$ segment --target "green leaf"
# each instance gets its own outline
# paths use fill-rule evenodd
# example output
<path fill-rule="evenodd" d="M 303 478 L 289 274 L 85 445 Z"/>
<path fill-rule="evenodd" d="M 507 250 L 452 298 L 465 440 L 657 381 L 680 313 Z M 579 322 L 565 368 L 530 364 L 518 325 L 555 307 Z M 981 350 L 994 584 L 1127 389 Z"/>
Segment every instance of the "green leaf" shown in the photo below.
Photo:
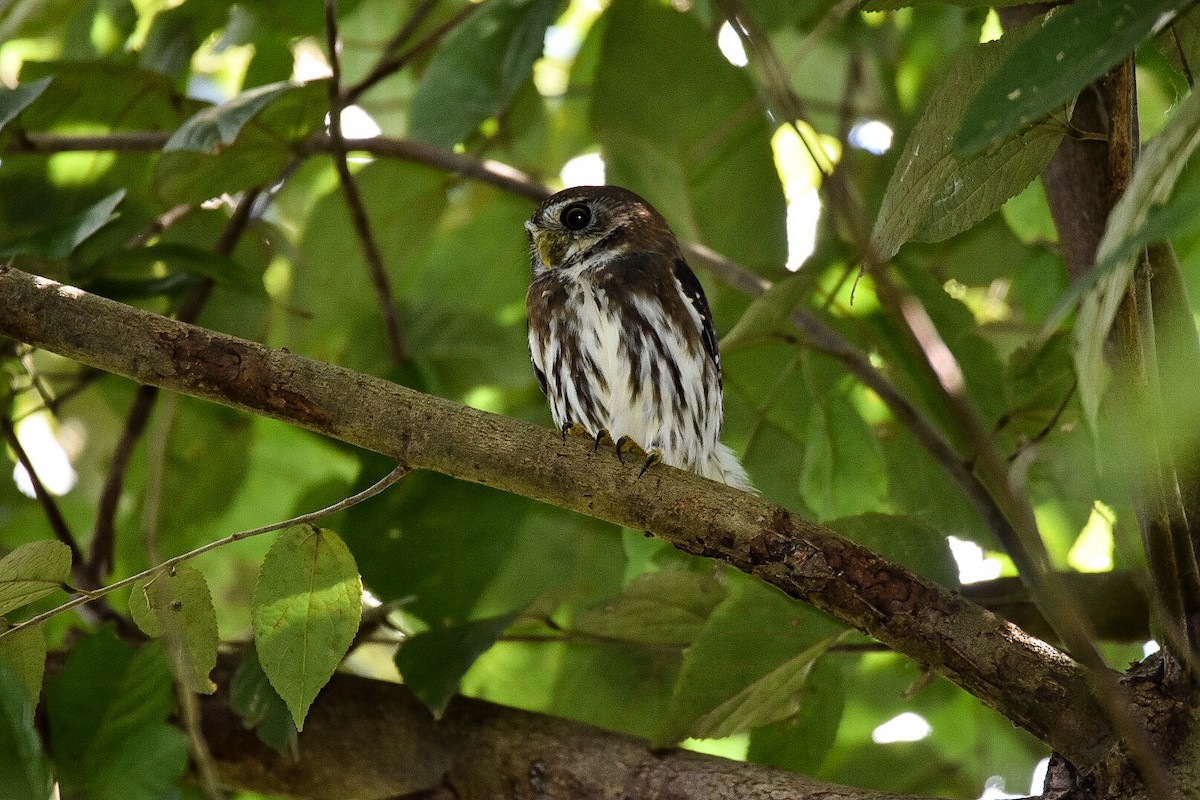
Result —
<path fill-rule="evenodd" d="M 1145 0 L 1137 4 L 1123 0 L 1078 0 L 1071 4 L 1055 9 L 1031 35 L 1011 51 L 999 67 L 989 73 L 986 81 L 972 100 L 955 135 L 954 146 L 961 155 L 974 154 L 1069 102 L 1086 86 L 1115 65 L 1145 39 L 1166 14 L 1187 5 L 1188 0 Z"/>
<path fill-rule="evenodd" d="M 175 203 L 199 203 L 222 194 L 276 182 L 285 166 L 295 157 L 292 145 L 322 128 L 328 105 L 328 82 L 320 80 L 301 84 L 276 84 L 247 92 L 222 105 L 202 110 L 186 122 L 171 138 L 155 166 L 155 189 L 165 201 Z"/>
<path fill-rule="evenodd" d="M 187 758 L 158 760 L 156 753 L 141 750 L 148 736 L 156 740 L 171 737 L 161 731 L 174 706 L 172 678 L 163 649 L 156 642 L 136 649 L 119 640 L 111 627 L 104 627 L 74 645 L 61 671 L 46 687 L 46 704 L 50 735 L 49 739 L 64 796 L 106 797 L 115 800 L 121 796 L 121 775 L 107 772 L 107 765 L 118 761 L 134 772 L 143 771 L 145 780 L 153 779 L 167 785 L 181 777 Z M 124 796 L 154 800 L 155 795 L 132 794 Z M 182 748 L 183 735 L 174 730 Z"/>
<path fill-rule="evenodd" d="M 872 428 L 847 399 L 833 392 L 817 398 L 809 413 L 809 427 L 800 480 L 805 502 L 821 520 L 877 509 L 883 505 L 887 490 L 887 472 L 881 447 Z"/>
<path fill-rule="evenodd" d="M 845 705 L 845 695 L 841 671 L 831 663 L 831 658 L 821 658 L 813 665 L 800 700 L 800 710 L 790 718 L 757 729 L 752 732 L 746 760 L 806 774 L 816 774 L 835 740 Z"/>
<path fill-rule="evenodd" d="M 555 16 L 559 0 L 493 0 L 478 9 L 449 35 L 435 53 L 412 100 L 410 122 L 410 136 L 446 148 L 462 141 L 484 121 L 500 112 L 530 77 L 532 65 L 542 54 L 546 29 Z"/>
<path fill-rule="evenodd" d="M 581 614 L 572 622 L 571 630 L 582 634 L 656 645 L 688 645 L 699 635 L 713 610 L 725 597 L 727 588 L 712 570 L 699 571 L 669 568 L 640 575 L 619 593 L 601 605 Z"/>
<path fill-rule="evenodd" d="M 22 680 L 27 690 L 31 703 L 35 706 L 41 693 L 46 661 L 46 641 L 44 629 L 41 625 L 36 625 L 5 636 L 0 642 L 0 666 L 5 667 Z"/>
<path fill-rule="evenodd" d="M 251 121 L 262 109 L 297 86 L 289 81 L 255 87 L 239 94 L 222 104 L 204 109 L 190 118 L 172 135 L 163 148 L 163 153 L 175 151 L 215 152 L 219 145 L 230 145 L 236 140 L 245 125 Z"/>
<path fill-rule="evenodd" d="M 915 517 L 877 513 L 866 513 L 830 521 L 828 525 L 843 536 L 923 576 L 949 587 L 958 586 L 958 570 L 949 547 L 946 536 Z"/>
<path fill-rule="evenodd" d="M 209 249 L 178 243 L 163 242 L 130 250 L 122 250 L 107 255 L 96 266 L 98 272 L 103 272 L 107 277 L 113 271 L 133 271 L 148 270 L 161 264 L 173 273 L 167 280 L 180 278 L 179 273 L 208 277 L 242 292 L 258 297 L 267 296 L 260 276 L 233 258 L 215 253 Z M 89 283 L 87 288 L 91 291 L 102 293 L 95 283 Z M 109 285 L 116 284 L 116 280 L 106 280 Z"/>
<path fill-rule="evenodd" d="M 353 507 L 347 514 L 345 533 L 371 591 L 386 602 L 407 598 L 405 609 L 435 627 L 500 615 L 528 605 L 550 590 L 569 590 L 573 602 L 592 604 L 619 588 L 624 566 L 614 526 L 526 500 L 504 492 L 429 472 L 412 473 L 389 492 Z M 391 464 L 369 455 L 363 476 L 384 474 Z"/>
<path fill-rule="evenodd" d="M 180 95 L 166 77 L 128 62 L 111 59 L 87 59 L 65 58 L 52 61 L 25 61 L 20 72 L 23 80 L 53 78 L 49 88 L 22 115 L 22 125 L 29 131 L 57 130 L 65 133 L 99 129 L 156 131 L 173 130 L 203 103 Z"/>
<path fill-rule="evenodd" d="M 241 716 L 247 728 L 253 728 L 260 739 L 282 755 L 290 756 L 292 760 L 298 759 L 298 732 L 292 715 L 283 699 L 274 688 L 262 668 L 254 648 L 249 648 L 230 684 L 230 706 Z"/>
<path fill-rule="evenodd" d="M 1097 252 L 1095 274 L 1102 265 L 1108 269 L 1107 274 L 1090 275 L 1085 279 L 1096 284 L 1087 293 L 1080 308 L 1075 327 L 1075 361 L 1081 399 L 1088 422 L 1095 431 L 1101 402 L 1111 377 L 1104 354 L 1109 332 L 1133 274 L 1135 253 L 1127 244 L 1144 227 L 1153 208 L 1167 202 L 1188 159 L 1200 143 L 1200 97 L 1192 93 L 1180 104 L 1166 125 L 1145 149 L 1136 166 L 1127 188 L 1109 215 Z"/>
<path fill-rule="evenodd" d="M 44 540 L 21 544 L 0 560 L 0 615 L 8 614 L 12 610 L 36 601 L 62 588 L 69 578 L 71 571 L 71 550 L 63 543 L 56 540 Z"/>
<path fill-rule="evenodd" d="M 0 257 L 22 254 L 35 256 L 49 260 L 58 260 L 68 257 L 77 246 L 115 218 L 115 210 L 125 195 L 125 190 L 121 189 L 102 199 L 84 211 L 66 218 L 52 226 L 29 236 L 0 245 Z"/>
<path fill-rule="evenodd" d="M 33 721 L 34 704 L 21 678 L 4 664 L 0 664 L 0 795 L 9 800 L 47 800 L 52 797 L 52 781 L 49 764 L 43 751 L 41 740 Z"/>
<path fill-rule="evenodd" d="M 502 615 L 429 630 L 410 637 L 403 642 L 396 653 L 395 662 L 406 684 L 434 715 L 439 718 L 457 691 L 463 677 L 480 656 L 494 645 L 518 616 L 520 611 Z"/>
<path fill-rule="evenodd" d="M 181 731 L 166 723 L 141 728 L 97 762 L 88 777 L 88 800 L 156 800 L 176 796 L 179 784 L 188 763 L 187 739 Z"/>
<path fill-rule="evenodd" d="M 52 81 L 53 77 L 47 77 L 39 80 L 26 82 L 11 88 L 0 86 L 0 131 L 43 93 Z"/>
<path fill-rule="evenodd" d="M 686 651 L 667 714 L 654 740 L 660 746 L 688 738 L 719 738 L 792 717 L 797 713 L 814 662 L 839 635 L 841 628 L 831 619 L 753 579 L 729 572 L 729 595 L 716 607 L 694 644 Z"/>
<path fill-rule="evenodd" d="M 337 533 L 312 526 L 297 526 L 281 532 L 264 559 L 253 598 L 252 615 L 256 647 L 264 671 L 289 708 L 300 731 L 310 705 L 344 657 L 358 629 L 361 613 L 362 584 L 353 556 Z"/>
<path fill-rule="evenodd" d="M 165 647 L 180 647 L 184 662 L 190 670 L 187 675 L 187 690 L 210 695 L 217 687 L 208 677 L 216 664 L 219 641 L 217 621 L 209 588 L 202 573 L 187 565 L 180 565 L 168 571 L 135 583 L 131 591 L 129 605 L 134 621 L 147 635 L 158 638 L 166 636 Z"/>
<path fill-rule="evenodd" d="M 811 292 L 814 280 L 820 274 L 815 270 L 802 270 L 775 283 L 761 295 L 754 299 L 735 325 L 721 340 L 719 349 L 723 352 L 742 345 L 752 344 L 763 337 L 771 335 L 783 325 L 791 313 Z"/>
<path fill-rule="evenodd" d="M 878 259 L 888 261 L 908 240 L 939 242 L 968 228 L 992 213 L 1033 181 L 1053 156 L 1064 131 L 1041 125 L 1010 136 L 986 152 L 963 157 L 953 150 L 952 132 L 957 129 L 969 102 L 990 72 L 1020 43 L 1020 33 L 995 42 L 978 45 L 965 52 L 947 71 L 946 77 L 930 97 L 920 120 L 911 132 L 886 189 L 870 243 Z"/>
<path fill-rule="evenodd" d="M 664 215 L 681 238 L 704 243 L 739 262 L 758 270 L 778 272 L 786 258 L 785 203 L 771 147 L 772 129 L 748 74 L 730 64 L 695 17 L 648 0 L 616 0 L 605 13 L 605 28 L 591 108 L 592 127 L 602 147 L 607 180 L 639 192 Z"/>

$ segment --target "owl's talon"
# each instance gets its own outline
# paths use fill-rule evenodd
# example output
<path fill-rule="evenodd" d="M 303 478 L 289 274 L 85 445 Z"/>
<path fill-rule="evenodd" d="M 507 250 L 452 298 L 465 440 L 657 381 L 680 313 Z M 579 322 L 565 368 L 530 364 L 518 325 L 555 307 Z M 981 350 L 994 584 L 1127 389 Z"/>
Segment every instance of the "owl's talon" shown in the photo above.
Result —
<path fill-rule="evenodd" d="M 600 445 L 610 446 L 614 444 L 612 437 L 607 430 L 602 429 L 594 435 L 594 452 L 599 450 Z"/>
<path fill-rule="evenodd" d="M 662 462 L 662 451 L 656 449 L 649 453 L 638 475 L 639 478 L 643 476 L 650 467 Z"/>

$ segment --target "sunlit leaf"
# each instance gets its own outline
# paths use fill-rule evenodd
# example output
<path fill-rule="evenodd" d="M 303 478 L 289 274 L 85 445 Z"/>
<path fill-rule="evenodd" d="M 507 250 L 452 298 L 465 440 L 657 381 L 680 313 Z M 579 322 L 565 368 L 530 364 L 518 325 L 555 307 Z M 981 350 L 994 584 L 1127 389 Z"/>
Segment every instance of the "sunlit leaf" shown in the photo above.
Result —
<path fill-rule="evenodd" d="M 219 641 L 216 616 L 208 586 L 202 573 L 185 564 L 135 583 L 130 593 L 130 612 L 136 623 L 147 635 L 158 638 L 166 636 L 165 647 L 179 646 L 189 671 L 186 675 L 190 691 L 207 694 L 215 691 L 216 685 L 207 677 L 216 665 Z"/>
<path fill-rule="evenodd" d="M 58 590 L 69 580 L 71 569 L 71 552 L 66 545 L 56 540 L 45 540 L 21 544 L 0 560 L 0 615 L 6 614 L 15 609 L 33 602 Z"/>
<path fill-rule="evenodd" d="M 1188 0 L 1145 0 L 1137 4 L 1124 0 L 1079 0 L 1058 8 L 1029 37 L 1008 54 L 1002 63 L 990 73 L 961 118 L 961 125 L 950 129 L 955 130 L 954 145 L 958 153 L 966 155 L 976 153 L 1070 101 L 1082 89 L 1126 56 L 1164 20 L 1164 15 L 1188 4 Z"/>
<path fill-rule="evenodd" d="M 255 590 L 252 613 L 256 647 L 264 672 L 288 706 L 300 731 L 311 703 L 344 657 L 357 631 L 361 614 L 362 586 L 353 556 L 336 533 L 310 526 L 297 526 L 283 531 L 266 554 Z"/>

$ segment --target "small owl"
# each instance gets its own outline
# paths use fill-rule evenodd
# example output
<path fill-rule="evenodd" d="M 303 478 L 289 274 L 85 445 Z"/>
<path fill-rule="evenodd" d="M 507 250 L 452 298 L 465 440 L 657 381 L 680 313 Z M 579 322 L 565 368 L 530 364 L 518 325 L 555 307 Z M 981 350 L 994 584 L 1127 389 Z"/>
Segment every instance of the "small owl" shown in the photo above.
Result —
<path fill-rule="evenodd" d="M 525 225 L 530 237 L 533 279 L 527 295 L 530 352 L 536 376 L 549 401 L 554 420 L 563 432 L 585 433 L 599 443 L 615 441 L 618 455 L 641 450 L 647 455 L 643 470 L 660 461 L 748 491 L 754 490 L 735 454 L 719 440 L 722 424 L 722 391 L 720 357 L 711 312 L 699 281 L 686 263 L 677 240 L 664 219 L 644 198 L 616 186 L 585 186 L 563 190 L 543 202 Z"/>

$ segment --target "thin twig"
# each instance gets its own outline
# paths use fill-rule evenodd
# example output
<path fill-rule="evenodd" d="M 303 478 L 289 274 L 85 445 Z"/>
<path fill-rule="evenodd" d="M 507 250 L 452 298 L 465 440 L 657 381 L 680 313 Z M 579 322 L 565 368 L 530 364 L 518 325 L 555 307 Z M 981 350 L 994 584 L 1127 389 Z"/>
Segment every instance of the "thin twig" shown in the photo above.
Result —
<path fill-rule="evenodd" d="M 386 51 L 384 56 L 368 75 L 342 92 L 342 99 L 346 105 L 355 103 L 361 95 L 380 82 L 431 51 L 453 30 L 484 3 L 469 3 L 446 22 L 439 26 L 427 36 L 410 47 L 402 53 L 394 55 Z"/>
<path fill-rule="evenodd" d="M 84 593 L 54 608 L 23 621 L 0 633 L 0 640 L 21 630 L 41 623 L 68 610 L 93 602 L 117 590 L 161 573 L 203 554 L 242 540 L 280 529 L 312 522 L 349 508 L 380 493 L 394 484 L 411 470 L 407 465 L 401 464 L 379 481 L 361 492 L 320 510 L 257 528 L 234 533 L 219 540 L 207 543 L 183 554 L 170 558 L 155 566 L 101 588 Z"/>
<path fill-rule="evenodd" d="M 386 44 L 382 50 L 385 55 L 393 54 L 406 44 L 436 6 L 439 0 L 423 0 L 409 16 L 396 33 Z"/>
<path fill-rule="evenodd" d="M 115 447 L 98 502 L 88 558 L 85 566 L 89 586 L 100 586 L 113 567 L 115 544 L 116 514 L 123 491 L 126 473 L 137 444 L 144 431 L 159 391 L 156 386 L 140 385 L 137 390 L 123 427 L 121 435 Z"/>
<path fill-rule="evenodd" d="M 362 152 L 381 157 L 394 158 L 433 167 L 460 176 L 492 185 L 517 195 L 539 202 L 551 193 L 547 188 L 516 168 L 498 161 L 484 160 L 442 149 L 416 141 L 381 136 L 365 139 L 357 139 L 350 143 L 350 152 Z M 171 134 L 155 132 L 115 132 L 110 134 L 83 135 L 31 133 L 10 142 L 3 152 L 51 154 L 65 152 L 86 152 L 147 153 L 160 151 Z M 320 134 L 294 145 L 300 155 L 330 154 L 335 150 L 330 136 Z"/>
<path fill-rule="evenodd" d="M 341 124 L 341 114 L 344 106 L 340 91 L 341 75 L 337 21 L 337 0 L 326 0 L 325 8 L 328 55 L 332 76 L 329 85 L 330 120 L 329 127 L 333 158 L 350 217 L 367 264 L 379 307 L 388 349 L 394 364 L 401 365 L 408 361 L 410 356 L 401 325 L 392 286 L 383 257 L 370 225 L 367 209 L 350 171 L 346 156 L 346 147 Z"/>

